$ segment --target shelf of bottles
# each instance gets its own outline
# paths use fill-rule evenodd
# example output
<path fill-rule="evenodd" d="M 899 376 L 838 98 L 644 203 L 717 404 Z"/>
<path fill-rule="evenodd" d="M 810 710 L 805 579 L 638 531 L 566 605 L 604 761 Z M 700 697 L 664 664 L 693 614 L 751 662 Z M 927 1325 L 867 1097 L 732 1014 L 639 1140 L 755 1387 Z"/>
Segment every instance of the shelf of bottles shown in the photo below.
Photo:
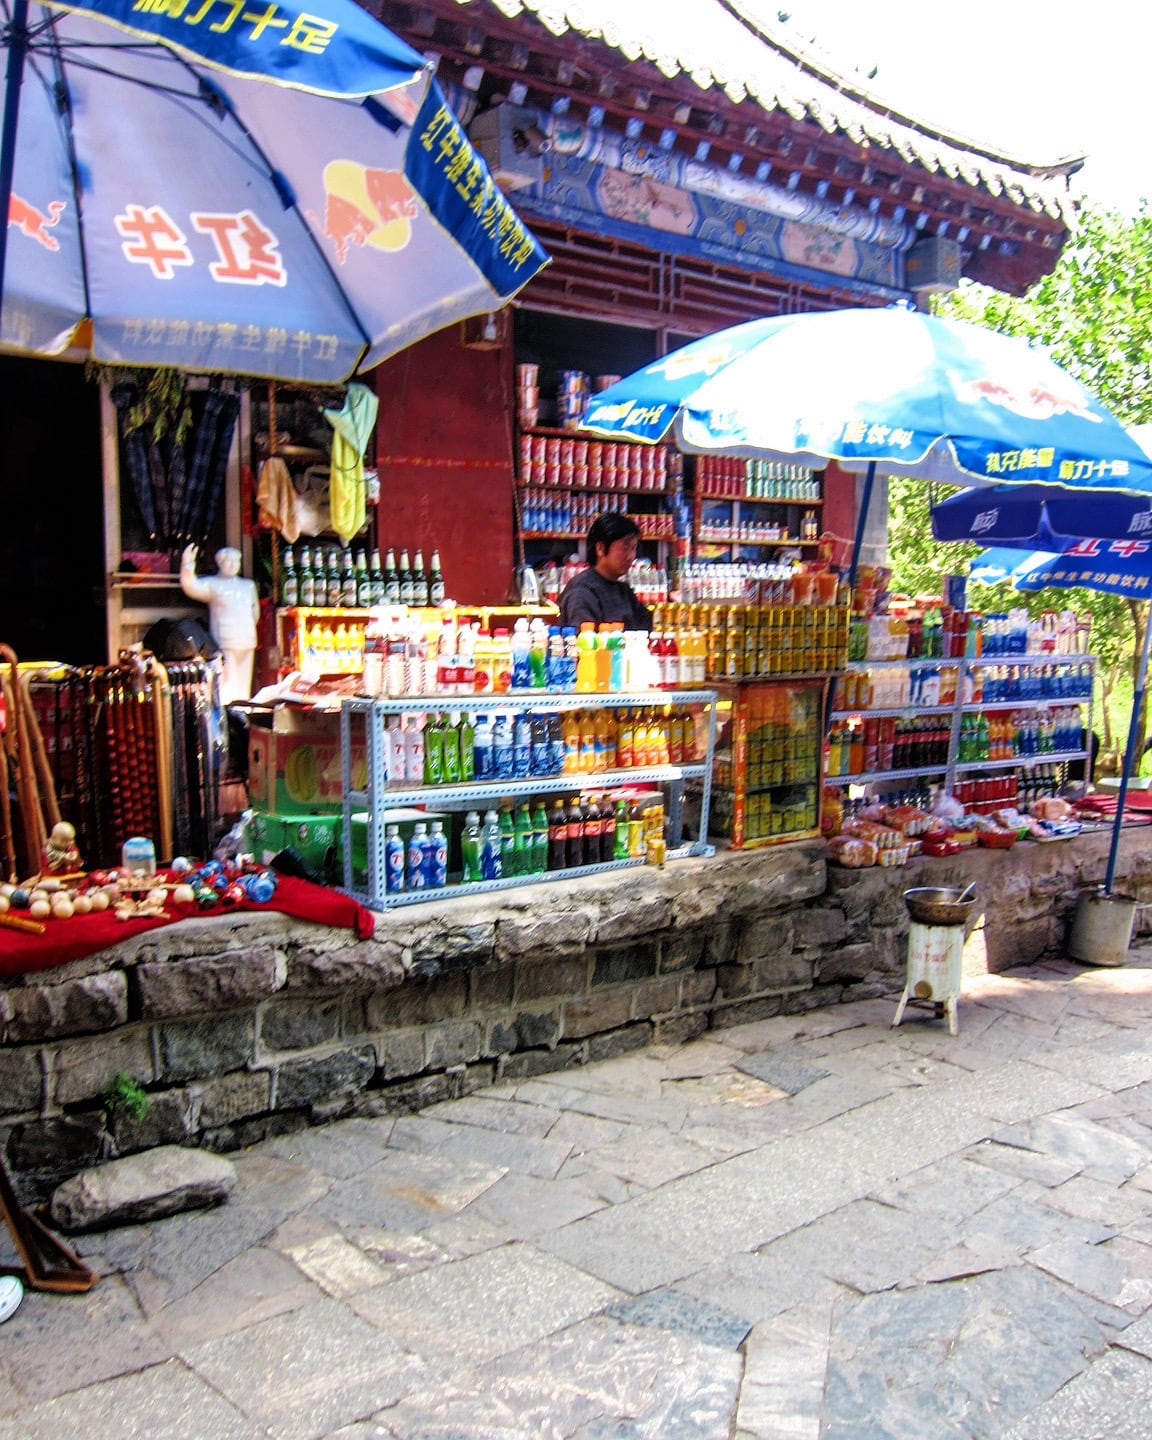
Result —
<path fill-rule="evenodd" d="M 714 765 L 711 827 L 714 834 L 727 836 L 733 849 L 758 848 L 820 835 L 822 732 L 826 679 L 801 679 L 789 683 L 762 681 L 718 686 L 722 718 Z"/>
<path fill-rule="evenodd" d="M 382 909 L 554 880 L 713 852 L 707 841 L 717 697 L 712 690 L 647 690 L 634 693 L 547 693 L 514 691 L 488 699 L 440 695 L 346 702 L 341 713 L 344 795 L 345 886 L 372 908 Z M 700 840 L 682 843 L 684 783 L 699 779 L 702 797 Z M 354 788 L 354 757 L 362 745 L 366 759 L 367 789 Z M 414 812 L 406 807 L 430 807 L 427 821 Z M 405 820 L 413 827 L 409 837 L 400 832 Z"/>
<path fill-rule="evenodd" d="M 1061 766 L 1087 757 L 1082 736 L 1091 731 L 1096 659 L 1084 654 L 1007 654 L 851 661 L 839 683 L 830 719 L 826 782 L 832 785 L 862 785 L 936 777 L 954 795 L 966 785 L 956 777 L 987 772 L 1043 772 L 1045 781 L 1058 785 Z M 979 798 L 1004 805 L 1018 798 L 1010 785 L 991 782 L 996 793 Z M 1027 782 L 1034 788 L 1036 773 Z"/>
<path fill-rule="evenodd" d="M 818 515 L 823 499 L 820 479 L 808 468 L 789 464 L 715 456 L 700 456 L 695 464 L 695 539 L 698 543 L 742 546 L 815 545 L 818 541 L 820 526 Z"/>

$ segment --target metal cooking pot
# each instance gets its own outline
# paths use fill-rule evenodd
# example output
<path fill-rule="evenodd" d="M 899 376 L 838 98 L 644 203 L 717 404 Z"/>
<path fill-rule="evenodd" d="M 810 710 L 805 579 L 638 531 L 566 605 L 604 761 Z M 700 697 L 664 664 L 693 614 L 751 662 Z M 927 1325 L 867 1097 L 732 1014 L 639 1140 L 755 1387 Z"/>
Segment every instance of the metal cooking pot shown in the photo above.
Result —
<path fill-rule="evenodd" d="M 966 923 L 976 903 L 975 895 L 965 899 L 959 899 L 964 893 L 962 888 L 932 887 L 914 887 L 902 893 L 911 918 L 919 923 L 941 925 L 961 925 Z"/>

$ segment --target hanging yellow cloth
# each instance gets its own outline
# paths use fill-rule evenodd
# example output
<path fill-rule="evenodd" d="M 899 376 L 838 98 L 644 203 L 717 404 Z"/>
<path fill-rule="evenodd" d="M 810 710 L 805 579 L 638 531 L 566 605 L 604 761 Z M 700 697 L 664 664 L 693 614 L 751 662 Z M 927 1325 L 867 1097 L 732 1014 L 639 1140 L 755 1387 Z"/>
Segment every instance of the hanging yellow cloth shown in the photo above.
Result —
<path fill-rule="evenodd" d="M 297 497 L 287 465 L 282 458 L 273 455 L 261 464 L 256 500 L 261 524 L 270 529 L 278 530 L 289 544 L 295 543 L 301 533 L 296 512 Z"/>
<path fill-rule="evenodd" d="M 331 457 L 331 477 L 330 496 L 332 527 L 345 545 L 364 525 L 366 518 L 366 486 L 363 458 L 375 424 L 378 408 L 378 398 L 370 388 L 357 382 L 348 384 L 345 404 L 340 411 L 325 409 L 323 413 L 334 429 Z"/>

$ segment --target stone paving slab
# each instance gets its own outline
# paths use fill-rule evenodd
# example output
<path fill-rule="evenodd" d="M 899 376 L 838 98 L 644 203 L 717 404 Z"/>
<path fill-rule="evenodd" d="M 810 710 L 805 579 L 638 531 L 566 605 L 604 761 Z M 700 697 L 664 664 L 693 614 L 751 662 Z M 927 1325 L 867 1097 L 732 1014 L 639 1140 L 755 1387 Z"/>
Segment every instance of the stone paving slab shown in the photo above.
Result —
<path fill-rule="evenodd" d="M 411 1116 L 349 1119 L 236 1152 L 237 1189 L 220 1209 L 81 1238 L 76 1245 L 104 1278 L 87 1296 L 32 1294 L 0 1332 L 0 1440 L 410 1440 L 1102 1440 L 1149 1440 L 1152 1359 L 1152 951 L 1115 972 L 1054 964 L 966 982 L 959 1036 L 923 1015 L 893 1031 L 890 997 L 754 1022 L 567 1072 L 499 1085 Z"/>

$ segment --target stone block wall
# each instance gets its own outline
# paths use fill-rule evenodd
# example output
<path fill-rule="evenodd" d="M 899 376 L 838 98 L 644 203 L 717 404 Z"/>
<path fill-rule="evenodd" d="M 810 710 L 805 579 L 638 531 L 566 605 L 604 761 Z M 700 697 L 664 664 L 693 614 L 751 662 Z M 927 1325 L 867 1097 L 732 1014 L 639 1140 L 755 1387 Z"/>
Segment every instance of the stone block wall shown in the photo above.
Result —
<path fill-rule="evenodd" d="M 797 1013 L 863 996 L 896 994 L 902 986 L 907 926 L 902 890 L 916 884 L 976 883 L 985 908 L 967 949 L 972 965 L 996 971 L 1058 952 L 1077 891 L 1102 877 L 1108 837 L 1094 835 L 1064 844 L 917 861 L 904 870 L 841 871 L 827 868 L 819 841 L 527 887 L 472 900 L 441 901 L 380 915 L 374 940 L 296 922 L 274 913 L 215 916 L 147 934 L 87 960 L 0 983 L 0 1145 L 25 1203 L 43 1198 L 63 1179 L 96 1161 L 176 1142 L 229 1151 L 264 1136 L 343 1115 L 407 1111 L 505 1079 L 552 1071 L 780 1013 Z M 1152 894 L 1152 846 L 1126 836 L 1123 870 L 1129 887 Z M 147 1095 L 145 1112 L 126 1102 L 124 1076 Z"/>

